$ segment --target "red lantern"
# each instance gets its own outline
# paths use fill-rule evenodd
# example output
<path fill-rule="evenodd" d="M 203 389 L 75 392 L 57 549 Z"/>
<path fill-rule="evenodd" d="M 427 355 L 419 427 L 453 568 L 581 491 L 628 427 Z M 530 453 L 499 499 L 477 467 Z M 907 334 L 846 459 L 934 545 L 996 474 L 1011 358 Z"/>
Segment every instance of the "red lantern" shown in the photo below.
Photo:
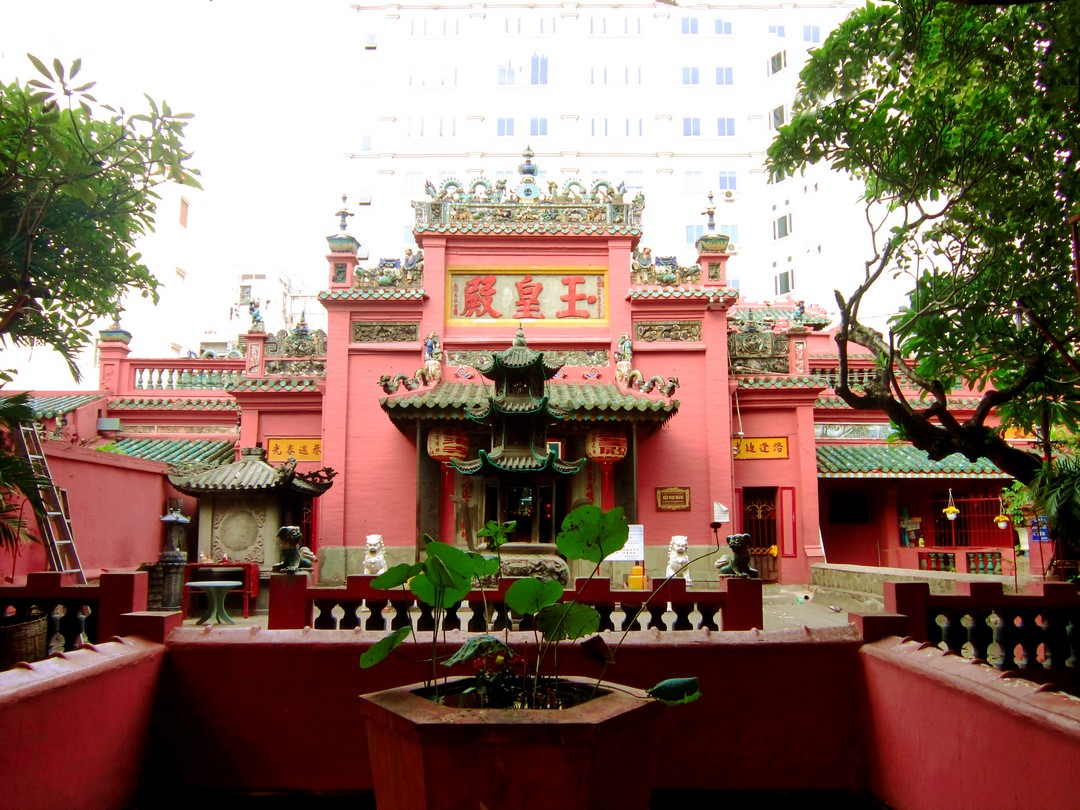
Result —
<path fill-rule="evenodd" d="M 614 429 L 607 428 L 591 430 L 586 437 L 586 455 L 589 460 L 612 463 L 620 461 L 626 457 L 627 449 L 627 438 L 624 432 Z"/>
<path fill-rule="evenodd" d="M 451 460 L 462 460 L 468 457 L 469 443 L 467 434 L 463 430 L 456 428 L 436 428 L 429 431 L 427 441 L 427 451 L 430 457 L 437 461 L 445 463 Z"/>
<path fill-rule="evenodd" d="M 625 458 L 627 451 L 627 437 L 622 431 L 611 428 L 601 428 L 590 431 L 586 436 L 586 457 L 600 464 L 601 476 L 601 507 L 606 511 L 614 508 L 614 487 L 612 475 L 612 465 Z"/>

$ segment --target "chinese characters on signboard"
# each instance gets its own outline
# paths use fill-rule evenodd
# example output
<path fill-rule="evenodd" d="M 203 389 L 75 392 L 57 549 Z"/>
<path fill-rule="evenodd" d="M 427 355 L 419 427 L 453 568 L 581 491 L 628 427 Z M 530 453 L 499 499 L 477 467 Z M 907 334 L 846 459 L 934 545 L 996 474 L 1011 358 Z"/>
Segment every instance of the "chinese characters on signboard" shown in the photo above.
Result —
<path fill-rule="evenodd" d="M 657 511 L 691 511 L 691 495 L 689 487 L 673 487 L 655 488 L 656 502 Z"/>
<path fill-rule="evenodd" d="M 267 460 L 271 462 L 286 462 L 290 457 L 300 461 L 321 461 L 322 449 L 321 437 L 291 437 L 289 438 L 268 438 Z"/>
<path fill-rule="evenodd" d="M 449 267 L 449 319 L 462 323 L 533 320 L 560 323 L 578 322 L 604 324 L 607 318 L 605 274 L 594 268 L 558 268 L 524 272 L 519 268 L 471 268 L 467 270 Z"/>
<path fill-rule="evenodd" d="M 743 437 L 734 441 L 735 459 L 788 459 L 788 437 Z"/>

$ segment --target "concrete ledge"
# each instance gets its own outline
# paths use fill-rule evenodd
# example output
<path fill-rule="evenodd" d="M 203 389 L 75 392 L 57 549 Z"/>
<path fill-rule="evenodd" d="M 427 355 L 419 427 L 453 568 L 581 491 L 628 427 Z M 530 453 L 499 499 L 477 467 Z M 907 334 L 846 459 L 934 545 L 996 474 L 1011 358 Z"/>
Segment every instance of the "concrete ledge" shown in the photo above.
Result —
<path fill-rule="evenodd" d="M 910 569 L 816 563 L 811 566 L 811 584 L 818 587 L 869 595 L 879 598 L 883 597 L 883 582 L 888 581 L 928 583 L 932 594 L 956 594 L 958 582 L 983 582 L 1000 583 L 1011 592 L 1013 584 L 1013 576 L 968 574 L 963 573 L 923 571 Z"/>

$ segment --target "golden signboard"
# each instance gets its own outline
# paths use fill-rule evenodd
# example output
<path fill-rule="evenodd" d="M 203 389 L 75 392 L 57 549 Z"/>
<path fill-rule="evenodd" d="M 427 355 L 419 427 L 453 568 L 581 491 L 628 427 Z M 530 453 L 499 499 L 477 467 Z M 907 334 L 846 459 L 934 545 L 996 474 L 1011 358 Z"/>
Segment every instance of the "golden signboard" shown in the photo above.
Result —
<path fill-rule="evenodd" d="M 454 266 L 448 268 L 447 314 L 449 322 L 459 325 L 470 324 L 502 324 L 527 320 L 536 325 L 607 325 L 608 307 L 606 288 L 606 268 L 590 266 L 546 267 L 492 267 Z"/>
<path fill-rule="evenodd" d="M 665 487 L 655 489 L 656 497 L 656 507 L 658 511 L 691 511 L 691 496 L 690 487 Z"/>
<path fill-rule="evenodd" d="M 754 437 L 746 436 L 734 441 L 735 459 L 785 459 L 789 457 L 788 437 Z"/>
<path fill-rule="evenodd" d="M 322 461 L 322 446 L 321 437 L 284 437 L 282 438 L 268 438 L 267 460 L 271 462 L 282 462 L 287 460 L 291 457 L 299 461 Z"/>

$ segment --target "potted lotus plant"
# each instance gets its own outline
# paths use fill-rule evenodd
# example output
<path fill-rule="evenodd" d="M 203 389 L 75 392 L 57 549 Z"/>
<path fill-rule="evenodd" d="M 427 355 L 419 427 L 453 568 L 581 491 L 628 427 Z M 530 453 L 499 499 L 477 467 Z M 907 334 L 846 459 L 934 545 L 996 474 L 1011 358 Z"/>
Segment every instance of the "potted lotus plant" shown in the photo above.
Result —
<path fill-rule="evenodd" d="M 475 581 L 498 575 L 498 543 L 510 533 L 493 529 L 487 535 L 493 556 L 467 551 L 431 539 L 422 562 L 395 566 L 372 582 L 378 588 L 406 587 L 416 598 L 434 607 L 435 622 L 430 642 L 413 644 L 426 677 L 423 682 L 362 696 L 376 797 L 380 809 L 539 806 L 543 800 L 565 807 L 647 807 L 648 791 L 640 783 L 619 785 L 612 777 L 624 763 L 626 739 L 651 740 L 647 727 L 658 704 L 688 703 L 699 697 L 697 678 L 673 678 L 644 691 L 589 678 L 569 677 L 558 673 L 559 645 L 583 640 L 588 655 L 606 666 L 615 656 L 599 634 L 600 613 L 579 600 L 580 592 L 565 594 L 561 582 L 530 577 L 515 580 L 505 593 L 505 606 L 532 627 L 532 637 L 523 632 L 469 636 L 455 651 L 440 643 L 439 629 L 445 610 L 471 592 Z M 621 507 L 607 511 L 588 505 L 576 508 L 565 518 L 555 544 L 566 559 L 593 562 L 595 575 L 601 561 L 627 543 L 629 528 Z M 373 666 L 401 647 L 414 631 L 406 626 L 383 638 L 361 656 L 361 667 Z M 447 671 L 452 667 L 472 671 L 467 677 L 448 678 Z M 402 776 L 402 763 L 411 764 L 407 778 Z M 474 779 L 464 774 L 476 767 Z"/>

